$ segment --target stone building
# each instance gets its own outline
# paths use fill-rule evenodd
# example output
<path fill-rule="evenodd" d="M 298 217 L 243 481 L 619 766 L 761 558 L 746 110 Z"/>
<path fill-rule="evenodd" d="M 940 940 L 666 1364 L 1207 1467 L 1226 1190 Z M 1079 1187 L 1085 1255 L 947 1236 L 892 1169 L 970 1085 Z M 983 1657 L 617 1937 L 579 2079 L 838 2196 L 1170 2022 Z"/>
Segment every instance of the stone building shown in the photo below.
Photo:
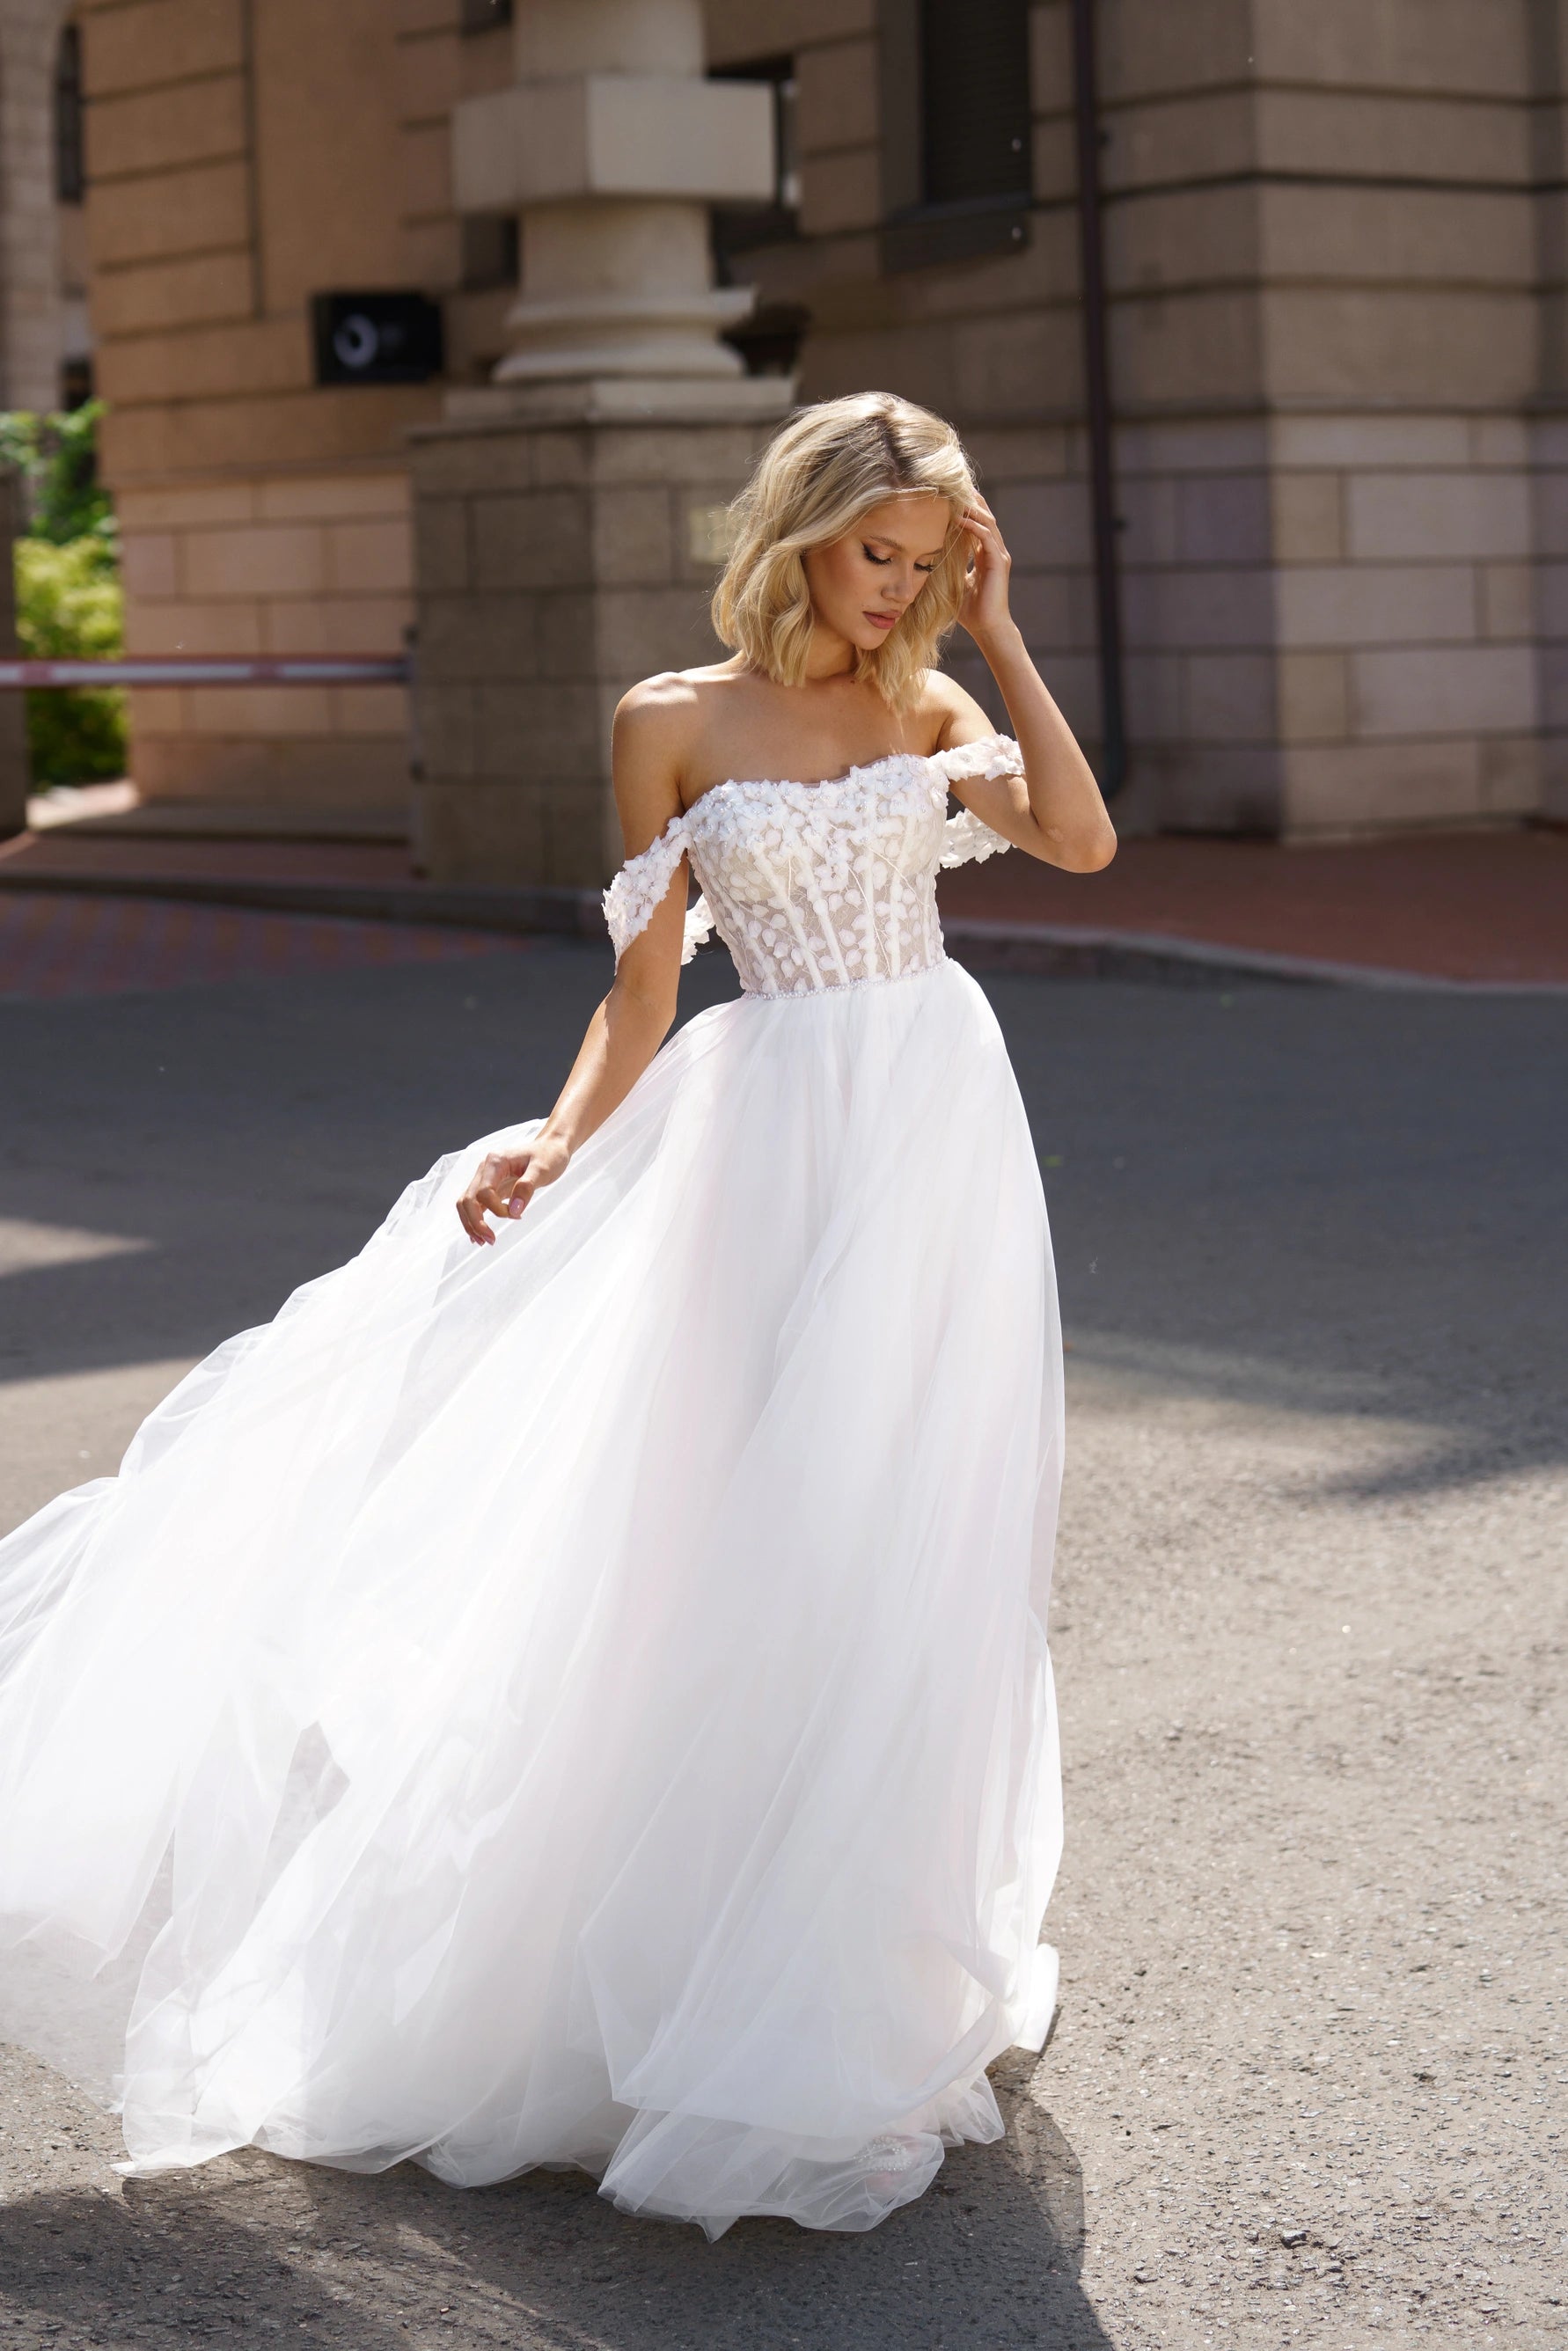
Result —
<path fill-rule="evenodd" d="M 1092 748 L 1103 730 L 1085 384 L 1074 26 L 1096 18 L 1109 375 L 1131 824 L 1301 836 L 1568 814 L 1568 451 L 1563 9 L 1560 0 L 77 0 L 86 89 L 90 311 L 98 385 L 110 405 L 104 459 L 123 523 L 133 650 L 382 651 L 420 611 L 422 841 L 434 868 L 462 879 L 591 880 L 614 854 L 604 795 L 603 715 L 637 667 L 700 651 L 717 507 L 787 398 L 878 385 L 928 402 L 960 425 L 1014 548 L 1018 610 L 1046 674 Z M 141 692 L 134 769 L 144 795 L 402 818 L 409 716 L 397 688 Z M 62 11 L 34 0 L 0 7 L 0 342 L 12 387 L 32 379 L 44 233 L 18 193 L 44 114 Z M 444 348 L 399 381 L 334 371 L 323 295 L 402 293 L 438 307 Z"/>
<path fill-rule="evenodd" d="M 0 8 L 0 409 L 49 410 L 80 392 L 89 347 L 82 177 L 79 34 L 66 0 L 5 0 Z"/>

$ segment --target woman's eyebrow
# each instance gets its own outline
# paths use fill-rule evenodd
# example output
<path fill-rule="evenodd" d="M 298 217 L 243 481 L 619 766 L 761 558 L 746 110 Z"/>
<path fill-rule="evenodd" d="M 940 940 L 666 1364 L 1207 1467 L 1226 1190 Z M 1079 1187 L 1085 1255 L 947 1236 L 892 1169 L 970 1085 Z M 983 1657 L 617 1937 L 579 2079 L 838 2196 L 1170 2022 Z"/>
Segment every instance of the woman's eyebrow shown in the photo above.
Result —
<path fill-rule="evenodd" d="M 884 547 L 895 552 L 905 553 L 909 551 L 904 543 L 883 534 L 862 533 L 861 537 L 863 544 L 870 546 Z M 924 551 L 915 557 L 915 560 L 935 560 L 945 551 L 942 546 Z"/>

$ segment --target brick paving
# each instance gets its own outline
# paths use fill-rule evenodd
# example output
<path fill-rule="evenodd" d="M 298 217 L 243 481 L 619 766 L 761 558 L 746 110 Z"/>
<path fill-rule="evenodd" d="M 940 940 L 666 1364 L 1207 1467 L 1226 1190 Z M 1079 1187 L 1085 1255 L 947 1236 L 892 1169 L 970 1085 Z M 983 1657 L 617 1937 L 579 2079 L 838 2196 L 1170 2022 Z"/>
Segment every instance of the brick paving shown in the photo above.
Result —
<path fill-rule="evenodd" d="M 371 2178 L 245 2154 L 147 2179 L 117 2177 L 120 2131 L 55 2074 L 0 2049 L 0 2347 L 26 2351 L 309 2344 L 314 2351 L 1124 2351 L 1564 2350 L 1563 1881 L 1568 1845 L 1568 1582 L 1561 1572 L 1568 1490 L 1568 1327 L 1550 1270 L 1568 1150 L 1568 1004 L 1540 998 L 1276 986 L 1204 989 L 990 977 L 988 990 L 1043 1154 L 1068 1340 L 1068 1477 L 1051 1627 L 1067 1742 L 1069 1836 L 1050 1929 L 1063 1956 L 1062 2016 L 1041 2062 L 1014 2052 L 993 2073 L 1008 2137 L 952 2151 L 929 2195 L 866 2237 L 746 2221 L 719 2242 L 614 2213 L 585 2177 L 548 2173 L 464 2195 L 409 2166 Z M 548 1105 L 603 983 L 607 950 L 558 939 L 523 958 L 0 1010 L 0 1528 L 114 1464 L 137 1422 L 193 1360 L 361 1246 L 402 1185 L 466 1139 Z M 730 986 L 719 955 L 687 974 L 688 1007 Z"/>
<path fill-rule="evenodd" d="M 529 951 L 533 942 L 481 931 L 285 914 L 153 899 L 31 892 L 0 897 L 0 999 L 36 1001 L 180 988 L 247 977 L 275 977 L 362 967 L 441 962 Z"/>
<path fill-rule="evenodd" d="M 1288 847 L 1260 841 L 1167 838 L 1127 841 L 1104 873 L 1077 877 L 1015 855 L 955 872 L 942 884 L 945 914 L 1009 924 L 1092 928 L 1130 936 L 1168 938 L 1260 954 L 1464 982 L 1523 985 L 1568 984 L 1568 831 L 1521 828 L 1506 831 L 1415 835 L 1377 841 Z"/>
<path fill-rule="evenodd" d="M 1076 877 L 1015 855 L 945 875 L 941 905 L 950 921 L 999 925 L 1042 941 L 1078 932 L 1138 947 L 1172 940 L 1199 949 L 1479 986 L 1568 987 L 1568 830 L 1524 828 L 1292 847 L 1259 841 L 1173 838 L 1126 841 L 1106 873 Z M 125 838 L 62 825 L 0 844 L 0 903 L 37 889 L 225 900 L 415 925 L 449 922 L 522 932 L 543 926 L 601 935 L 594 892 L 445 891 L 412 872 L 406 849 L 384 842 Z"/>
<path fill-rule="evenodd" d="M 0 886 L 74 886 L 146 885 L 161 880 L 221 886 L 226 882 L 268 882 L 371 888 L 409 884 L 413 881 L 406 845 L 296 840 L 171 838 L 152 833 L 125 837 L 60 824 L 46 831 L 22 834 L 0 844 Z"/>

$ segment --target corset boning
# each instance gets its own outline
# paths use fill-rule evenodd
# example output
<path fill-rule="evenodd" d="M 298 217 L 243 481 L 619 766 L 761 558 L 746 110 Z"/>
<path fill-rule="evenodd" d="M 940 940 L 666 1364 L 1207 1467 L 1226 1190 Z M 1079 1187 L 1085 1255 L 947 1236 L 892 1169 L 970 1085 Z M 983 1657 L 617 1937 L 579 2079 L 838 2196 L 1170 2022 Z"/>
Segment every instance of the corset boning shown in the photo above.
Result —
<path fill-rule="evenodd" d="M 897 754 L 822 784 L 733 781 L 707 790 L 615 878 L 604 903 L 617 954 L 645 926 L 685 856 L 704 893 L 686 919 L 686 956 L 716 928 L 748 994 L 771 998 L 796 997 L 905 977 L 932 968 L 945 958 L 935 892 L 937 870 L 1005 850 L 1007 841 L 968 812 L 946 820 L 948 781 L 1017 768 L 1018 748 L 1004 737 L 928 757 Z"/>
<path fill-rule="evenodd" d="M 687 813 L 688 852 L 708 910 L 747 992 L 769 997 L 799 995 L 908 976 L 942 960 L 943 948 L 934 878 L 942 843 L 946 793 L 922 773 L 912 789 L 888 789 L 886 777 L 821 786 L 733 786 L 707 795 Z"/>

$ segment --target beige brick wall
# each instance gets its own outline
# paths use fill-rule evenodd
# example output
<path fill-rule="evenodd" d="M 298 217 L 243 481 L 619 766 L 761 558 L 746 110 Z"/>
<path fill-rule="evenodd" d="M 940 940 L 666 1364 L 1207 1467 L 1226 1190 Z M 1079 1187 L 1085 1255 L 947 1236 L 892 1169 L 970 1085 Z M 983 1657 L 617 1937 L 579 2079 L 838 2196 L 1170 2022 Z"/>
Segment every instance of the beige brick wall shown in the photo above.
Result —
<path fill-rule="evenodd" d="M 1542 394 L 1541 239 L 1532 182 L 1546 6 L 1396 0 L 1375 11 L 1338 0 L 1307 12 L 1271 1 L 1254 9 L 1246 124 L 1210 114 L 1244 180 L 1253 238 L 1196 235 L 1158 183 L 1177 140 L 1168 120 L 1148 141 L 1129 123 L 1122 166 L 1117 293 L 1137 264 L 1157 280 L 1156 306 L 1217 275 L 1241 285 L 1252 316 L 1263 420 L 1261 542 L 1252 626 L 1268 635 L 1277 754 L 1258 745 L 1255 772 L 1280 831 L 1303 836 L 1369 826 L 1508 820 L 1540 805 L 1551 650 L 1542 644 L 1536 511 L 1542 479 L 1523 421 Z M 1204 820 L 1200 728 L 1189 663 L 1159 813 L 1168 821 Z M 1134 408 L 1158 405 L 1162 391 L 1125 322 L 1117 344 L 1120 392 Z M 1171 323 L 1158 339 L 1187 391 L 1199 337 Z M 1121 70 L 1150 79 L 1151 53 L 1126 40 Z M 1169 625 L 1188 610 L 1178 570 L 1168 581 Z M 1241 730 L 1246 693 L 1238 671 L 1229 715 Z M 1140 208 L 1161 221 L 1134 231 Z"/>
<path fill-rule="evenodd" d="M 0 406 L 44 409 L 57 405 L 62 341 L 59 227 L 54 183 L 52 91 L 58 31 L 67 12 L 65 0 L 8 0 L 0 12 Z"/>
<path fill-rule="evenodd" d="M 1134 822 L 1327 832 L 1349 826 L 1501 820 L 1541 803 L 1568 812 L 1568 52 L 1561 0 L 1121 0 L 1102 11 L 1107 221 L 1134 778 L 1123 812 Z M 461 235 L 447 182 L 451 105 L 508 78 L 508 36 L 460 37 L 457 0 L 272 0 L 255 8 L 248 77 L 241 0 L 82 0 L 90 101 L 92 307 L 110 417 L 106 462 L 125 514 L 134 642 L 322 650 L 385 642 L 407 610 L 406 433 L 437 414 L 440 388 L 321 392 L 312 384 L 306 304 L 319 286 L 419 284 L 444 299 L 453 374 L 478 378 L 501 350 L 505 290 L 461 287 Z M 1025 249 L 950 266 L 883 274 L 876 0 L 706 0 L 710 57 L 720 65 L 789 52 L 800 83 L 803 235 L 756 256 L 763 297 L 809 307 L 805 396 L 884 383 L 953 414 L 975 452 L 1015 548 L 1018 611 L 1048 676 L 1086 737 L 1099 725 L 1083 438 L 1068 0 L 1032 8 L 1034 207 Z M 137 771 L 146 789 L 352 796 L 397 789 L 388 696 L 233 700 L 212 695 L 138 701 Z M 534 577 L 543 561 L 520 501 L 570 489 L 533 479 L 479 503 L 421 497 L 420 576 L 480 645 L 555 595 L 564 628 L 580 587 Z M 592 623 L 609 671 L 667 644 L 676 589 L 658 569 L 661 492 L 641 480 L 589 502 L 603 599 Z M 476 676 L 441 707 L 483 793 L 501 791 L 497 744 L 567 738 L 587 705 L 485 701 Z M 7 262 L 5 364 L 24 364 L 28 252 Z M 36 13 L 19 0 L 0 45 Z"/>
<path fill-rule="evenodd" d="M 1536 646 L 1539 735 L 1534 747 L 1540 767 L 1542 811 L 1560 822 L 1568 822 L 1568 418 L 1543 416 L 1532 422 L 1529 431 L 1534 559 L 1520 583 L 1509 576 L 1514 567 L 1489 567 L 1488 612 L 1506 621 L 1515 618 L 1521 597 L 1527 597 Z"/>
<path fill-rule="evenodd" d="M 1298 684 L 1285 744 L 1281 820 L 1292 834 L 1334 832 L 1366 823 L 1490 821 L 1517 818 L 1540 805 L 1542 673 L 1537 642 L 1534 486 L 1526 437 L 1519 420 L 1466 414 L 1276 418 L 1270 431 L 1276 631 L 1282 673 L 1294 664 Z"/>
<path fill-rule="evenodd" d="M 1540 415 L 1568 390 L 1568 221 L 1557 194 L 1568 152 L 1567 40 L 1560 0 L 1119 0 L 1101 18 L 1107 238 L 1134 780 L 1122 811 L 1134 824 L 1253 827 L 1310 836 L 1356 827 L 1507 820 L 1542 804 L 1568 809 L 1568 430 Z M 1065 0 L 1040 0 L 1033 11 L 1034 196 L 1029 250 L 957 267 L 882 277 L 873 223 L 877 126 L 841 83 L 866 24 L 800 0 L 768 8 L 709 0 L 710 40 L 724 57 L 795 51 L 810 194 L 803 241 L 758 257 L 765 292 L 810 308 L 803 389 L 812 396 L 882 382 L 952 414 L 975 451 L 1014 549 L 1018 609 L 1030 643 L 1074 724 L 1092 737 L 1098 726 L 1082 431 L 1069 16 Z M 955 666 L 984 688 L 960 646 Z"/>
<path fill-rule="evenodd" d="M 269 0 L 246 11 L 242 0 L 81 0 L 89 110 L 90 296 L 100 386 L 110 403 L 103 459 L 124 528 L 129 643 L 134 652 L 378 652 L 396 650 L 412 614 L 407 430 L 439 413 L 442 386 L 319 389 L 313 381 L 309 297 L 337 286 L 410 286 L 445 298 L 454 373 L 480 373 L 500 347 L 501 298 L 460 289 L 460 242 L 445 174 L 445 117 L 455 96 L 506 77 L 506 34 L 462 38 L 459 1 Z M 404 697 L 392 689 L 151 692 L 132 697 L 133 774 L 144 794 L 392 808 L 408 802 Z"/>
<path fill-rule="evenodd" d="M 211 483 L 126 487 L 120 492 L 129 650 L 148 654 L 395 652 L 413 616 L 409 477 L 403 466 L 342 473 L 269 474 Z M 392 809 L 408 799 L 406 695 L 397 688 L 162 688 L 133 695 L 136 778 L 148 797 L 244 799 L 337 809 Z"/>

